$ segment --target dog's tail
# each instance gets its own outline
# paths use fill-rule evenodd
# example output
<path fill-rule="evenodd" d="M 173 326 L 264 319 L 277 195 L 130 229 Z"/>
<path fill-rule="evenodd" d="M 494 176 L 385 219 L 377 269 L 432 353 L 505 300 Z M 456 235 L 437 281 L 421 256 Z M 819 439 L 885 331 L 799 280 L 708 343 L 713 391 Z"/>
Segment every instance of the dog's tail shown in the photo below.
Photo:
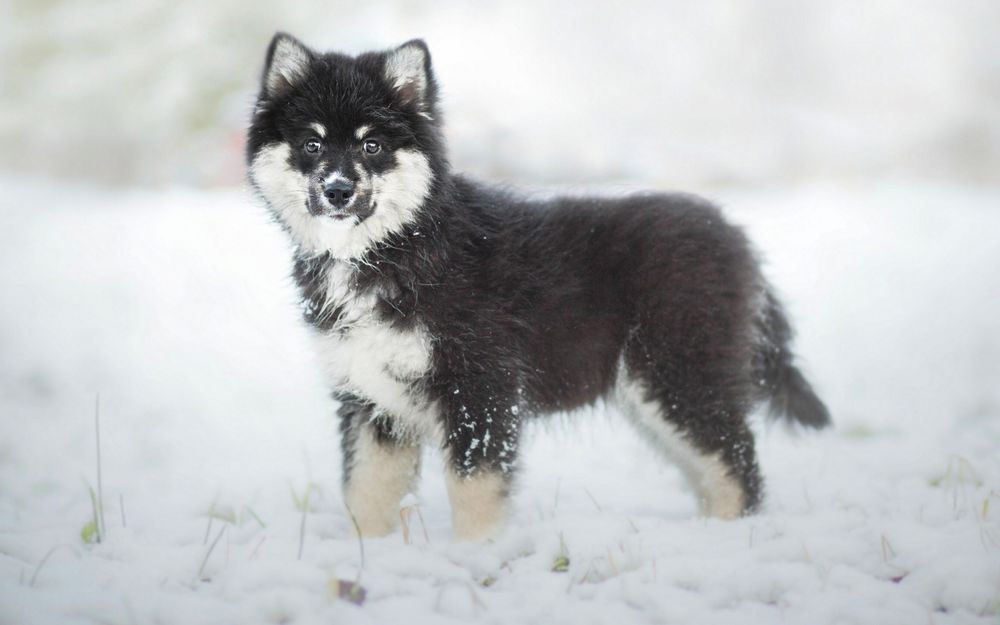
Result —
<path fill-rule="evenodd" d="M 829 411 L 794 363 L 794 357 L 790 349 L 792 334 L 790 325 L 777 298 L 768 290 L 765 303 L 758 321 L 758 332 L 759 340 L 754 361 L 755 384 L 762 391 L 760 399 L 767 401 L 769 405 L 769 413 L 772 418 L 783 418 L 811 428 L 823 428 L 831 423 Z"/>

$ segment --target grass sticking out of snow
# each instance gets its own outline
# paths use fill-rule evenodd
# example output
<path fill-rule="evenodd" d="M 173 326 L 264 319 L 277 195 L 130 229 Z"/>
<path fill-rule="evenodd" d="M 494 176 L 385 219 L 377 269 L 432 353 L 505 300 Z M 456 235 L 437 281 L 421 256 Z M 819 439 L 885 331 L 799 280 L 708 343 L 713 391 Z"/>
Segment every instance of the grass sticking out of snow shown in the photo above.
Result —
<path fill-rule="evenodd" d="M 787 301 L 799 332 L 799 355 L 836 418 L 834 431 L 796 435 L 755 422 L 768 497 L 762 514 L 731 522 L 700 519 L 677 470 L 658 459 L 611 408 L 568 417 L 566 425 L 528 427 L 509 527 L 483 546 L 453 543 L 440 456 L 428 451 L 418 495 L 403 502 L 399 533 L 360 542 L 339 497 L 339 454 L 331 403 L 288 277 L 289 251 L 280 231 L 239 193 L 114 193 L 6 181 L 0 200 L 0 416 L 0 623 L 314 623 L 769 623 L 996 623 L 1000 600 L 1000 337 L 995 306 L 1000 289 L 1000 190 L 919 184 L 729 192 L 719 197 L 765 253 L 768 272 Z M 104 493 L 117 495 L 122 527 L 104 527 Z M 99 417 L 89 411 L 100 388 Z M 98 434 L 98 480 L 92 475 Z"/>

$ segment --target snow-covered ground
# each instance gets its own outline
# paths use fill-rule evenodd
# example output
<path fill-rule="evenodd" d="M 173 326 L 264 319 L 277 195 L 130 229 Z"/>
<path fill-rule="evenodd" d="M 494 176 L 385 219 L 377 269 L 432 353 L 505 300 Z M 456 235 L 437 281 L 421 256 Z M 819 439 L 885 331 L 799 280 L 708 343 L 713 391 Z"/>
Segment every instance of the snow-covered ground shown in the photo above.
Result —
<path fill-rule="evenodd" d="M 338 445 L 330 401 L 298 314 L 283 235 L 243 192 L 115 192 L 6 178 L 0 205 L 0 624 L 49 623 L 664 623 L 997 623 L 1000 607 L 1000 189 L 899 182 L 713 193 L 755 239 L 796 320 L 804 365 L 834 413 L 836 427 L 823 433 L 789 434 L 782 427 L 758 423 L 759 449 L 769 490 L 765 512 L 733 523 L 699 519 L 676 470 L 660 462 L 616 415 L 603 407 L 532 429 L 510 526 L 498 540 L 487 545 L 452 544 L 439 457 L 429 455 L 418 495 L 408 500 L 411 533 L 357 543 L 340 505 Z M 102 544 L 86 544 L 80 534 L 92 517 L 89 487 L 97 487 L 94 414 L 99 391 L 105 536 Z M 336 597 L 331 580 L 359 581 L 368 594 L 361 606 Z"/>

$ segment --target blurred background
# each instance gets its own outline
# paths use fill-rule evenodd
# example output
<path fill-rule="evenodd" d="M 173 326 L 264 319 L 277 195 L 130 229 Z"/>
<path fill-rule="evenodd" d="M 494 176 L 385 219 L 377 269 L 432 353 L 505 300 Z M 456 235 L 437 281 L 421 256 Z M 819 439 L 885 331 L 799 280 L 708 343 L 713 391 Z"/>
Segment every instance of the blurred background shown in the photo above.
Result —
<path fill-rule="evenodd" d="M 274 30 L 287 30 L 316 48 L 355 52 L 388 47 L 418 35 L 428 40 L 441 86 L 454 164 L 474 174 L 535 182 L 605 183 L 618 181 L 680 187 L 911 175 L 991 184 L 1000 180 L 1000 56 L 996 42 L 1000 5 L 992 0 L 843 2 L 766 0 L 759 2 L 475 2 L 443 1 L 266 3 L 223 0 L 207 3 L 194 0 L 122 2 L 7 0 L 0 5 L 0 168 L 9 172 L 120 186 L 231 186 L 243 183 L 242 140 L 266 46 Z"/>

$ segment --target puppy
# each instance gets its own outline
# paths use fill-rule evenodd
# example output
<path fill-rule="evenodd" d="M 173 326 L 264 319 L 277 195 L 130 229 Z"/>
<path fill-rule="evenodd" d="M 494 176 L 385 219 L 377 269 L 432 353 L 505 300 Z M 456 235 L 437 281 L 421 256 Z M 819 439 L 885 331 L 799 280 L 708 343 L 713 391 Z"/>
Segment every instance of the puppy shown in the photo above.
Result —
<path fill-rule="evenodd" d="M 296 245 L 294 274 L 339 408 L 345 501 L 363 536 L 381 536 L 394 530 L 400 498 L 415 485 L 423 442 L 443 450 L 455 535 L 466 540 L 488 538 L 502 526 L 515 471 L 523 419 L 553 411 L 568 411 L 604 399 L 617 403 L 633 425 L 680 464 L 706 515 L 732 519 L 758 508 L 763 487 L 747 415 L 760 402 L 768 402 L 773 413 L 809 427 L 828 425 L 829 413 L 793 362 L 790 327 L 743 233 L 707 201 L 688 194 L 642 193 L 622 198 L 586 197 L 527 198 L 456 175 L 447 162 L 435 81 L 428 47 L 418 39 L 391 50 L 351 56 L 316 52 L 286 34 L 277 34 L 270 45 L 247 141 L 250 182 Z"/>

